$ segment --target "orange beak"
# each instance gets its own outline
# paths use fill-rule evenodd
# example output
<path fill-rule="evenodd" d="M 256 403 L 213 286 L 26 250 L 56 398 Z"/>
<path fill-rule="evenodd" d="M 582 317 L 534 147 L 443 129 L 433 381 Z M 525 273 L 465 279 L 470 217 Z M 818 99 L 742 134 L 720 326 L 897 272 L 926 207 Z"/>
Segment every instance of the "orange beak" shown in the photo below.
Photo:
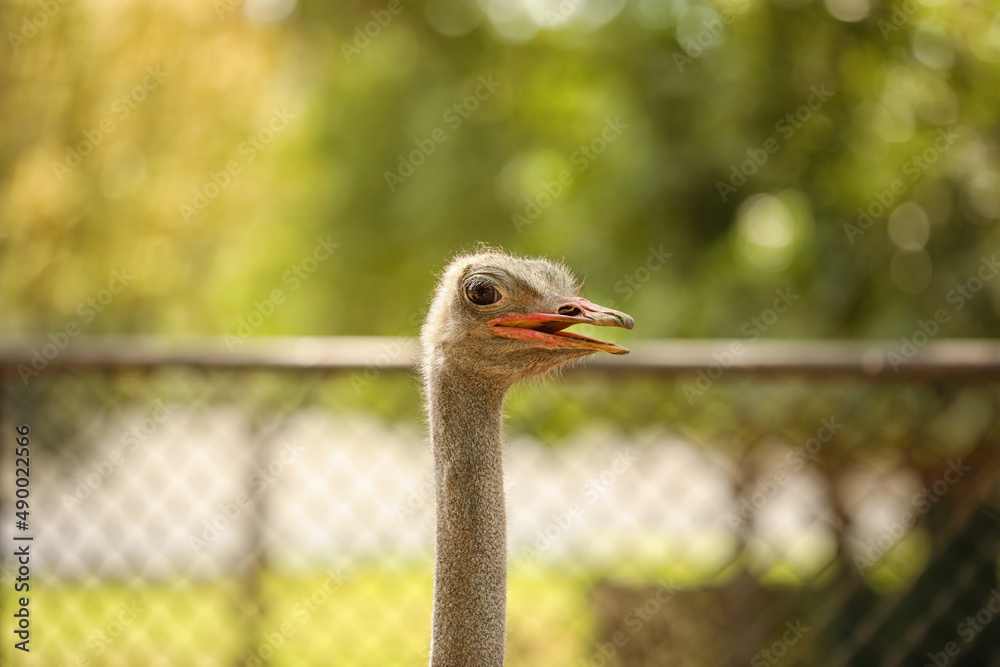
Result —
<path fill-rule="evenodd" d="M 560 299 L 561 304 L 554 313 L 540 312 L 502 316 L 489 321 L 492 332 L 497 336 L 535 342 L 541 347 L 582 349 L 607 352 L 613 354 L 629 354 L 629 349 L 614 343 L 602 341 L 564 330 L 575 324 L 588 324 L 596 326 L 612 326 L 631 329 L 635 326 L 632 317 L 624 313 L 598 305 L 580 297 Z"/>

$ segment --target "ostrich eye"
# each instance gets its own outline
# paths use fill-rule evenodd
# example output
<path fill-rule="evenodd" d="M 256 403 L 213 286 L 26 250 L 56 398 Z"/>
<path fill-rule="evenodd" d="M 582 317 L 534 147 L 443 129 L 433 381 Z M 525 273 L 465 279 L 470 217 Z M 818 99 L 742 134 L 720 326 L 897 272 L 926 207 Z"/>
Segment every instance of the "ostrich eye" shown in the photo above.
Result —
<path fill-rule="evenodd" d="M 471 303 L 480 306 L 485 306 L 493 304 L 500 300 L 502 295 L 493 283 L 483 280 L 477 280 L 466 284 L 465 291 L 466 296 Z"/>

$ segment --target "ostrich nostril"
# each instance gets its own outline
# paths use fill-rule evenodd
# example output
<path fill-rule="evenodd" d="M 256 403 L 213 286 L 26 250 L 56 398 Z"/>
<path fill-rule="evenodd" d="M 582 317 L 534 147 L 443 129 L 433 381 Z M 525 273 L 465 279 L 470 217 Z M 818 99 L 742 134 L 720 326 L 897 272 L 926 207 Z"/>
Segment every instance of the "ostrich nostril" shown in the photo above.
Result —
<path fill-rule="evenodd" d="M 582 310 L 578 306 L 571 304 L 567 304 L 558 308 L 557 312 L 563 315 L 576 317 L 582 315 Z"/>

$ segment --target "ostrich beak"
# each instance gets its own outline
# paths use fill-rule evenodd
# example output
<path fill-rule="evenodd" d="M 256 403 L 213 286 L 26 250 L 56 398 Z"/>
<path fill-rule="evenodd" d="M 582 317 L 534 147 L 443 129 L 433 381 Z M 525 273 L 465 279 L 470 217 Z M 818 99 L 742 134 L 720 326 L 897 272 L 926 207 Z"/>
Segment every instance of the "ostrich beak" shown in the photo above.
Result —
<path fill-rule="evenodd" d="M 595 304 L 581 297 L 559 299 L 560 305 L 551 312 L 538 312 L 508 315 L 489 320 L 488 324 L 495 335 L 502 337 L 530 341 L 542 347 L 555 348 L 568 348 L 607 352 L 613 354 L 629 354 L 629 349 L 614 343 L 602 341 L 563 330 L 575 324 L 589 324 L 595 326 L 612 326 L 630 329 L 634 328 L 634 319 L 627 314 Z"/>

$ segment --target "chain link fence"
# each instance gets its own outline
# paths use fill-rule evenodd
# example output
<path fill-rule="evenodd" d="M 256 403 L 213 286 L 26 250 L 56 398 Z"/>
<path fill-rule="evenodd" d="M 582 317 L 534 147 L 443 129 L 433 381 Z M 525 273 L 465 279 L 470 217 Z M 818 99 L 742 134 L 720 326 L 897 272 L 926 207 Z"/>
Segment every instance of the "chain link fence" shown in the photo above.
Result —
<path fill-rule="evenodd" d="M 1000 665 L 1000 624 L 998 478 L 1000 459 L 1000 365 L 995 347 L 952 342 L 931 345 L 896 374 L 869 345 L 752 345 L 742 357 L 725 357 L 726 343 L 663 343 L 567 372 L 562 379 L 514 389 L 508 399 L 506 471 L 510 562 L 507 664 L 579 667 L 822 665 Z M 138 341 L 75 346 L 47 359 L 42 346 L 0 349 L 0 427 L 3 441 L 2 538 L 3 663 L 20 665 L 403 666 L 427 664 L 432 583 L 433 489 L 418 383 L 409 366 L 412 347 L 400 339 L 278 343 L 264 351 L 175 353 Z M 18 596 L 13 537 L 30 534 L 31 652 L 18 651 L 10 627 Z M 15 425 L 30 427 L 30 514 L 24 531 L 15 524 Z"/>

